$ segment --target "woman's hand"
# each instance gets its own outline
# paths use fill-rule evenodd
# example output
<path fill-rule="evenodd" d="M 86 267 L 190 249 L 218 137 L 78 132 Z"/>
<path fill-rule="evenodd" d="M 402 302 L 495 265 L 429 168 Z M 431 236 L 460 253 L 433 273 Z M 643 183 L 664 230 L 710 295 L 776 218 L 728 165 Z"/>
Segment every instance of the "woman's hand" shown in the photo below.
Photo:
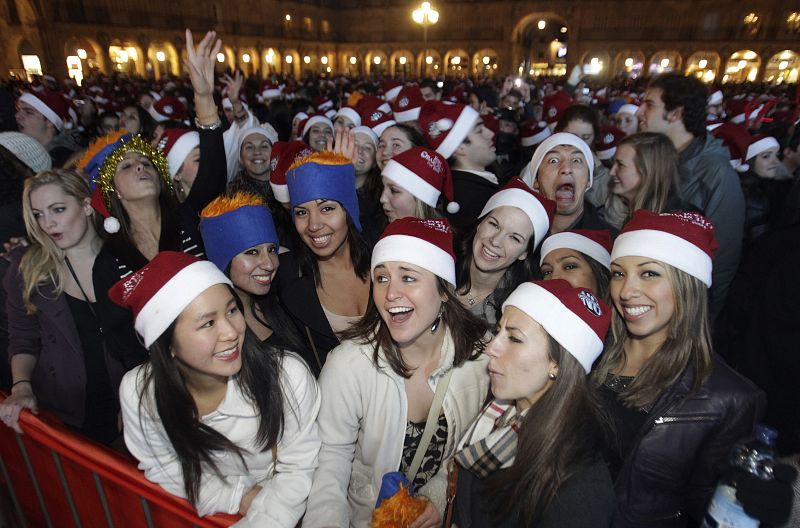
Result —
<path fill-rule="evenodd" d="M 240 506 L 239 513 L 243 516 L 247 514 L 253 500 L 263 488 L 259 485 L 255 485 L 248 490 L 242 498 L 240 502 Z"/>
<path fill-rule="evenodd" d="M 226 73 L 221 81 L 226 87 L 226 92 L 228 97 L 232 103 L 239 101 L 239 97 L 244 80 L 241 71 L 237 70 L 232 77 Z"/>
<path fill-rule="evenodd" d="M 409 528 L 439 528 L 443 521 L 438 511 L 432 502 L 428 501 L 426 508 L 414 522 L 409 525 Z"/>
<path fill-rule="evenodd" d="M 327 141 L 326 150 L 332 151 L 337 154 L 341 154 L 352 162 L 355 158 L 356 154 L 355 135 L 351 130 L 340 129 L 335 132 L 335 138 L 329 138 Z"/>
<path fill-rule="evenodd" d="M 217 54 L 221 48 L 221 40 L 216 38 L 216 32 L 212 31 L 207 32 L 199 44 L 195 47 L 191 31 L 187 28 L 186 33 L 186 40 L 187 58 L 184 63 L 189 73 L 192 85 L 196 96 L 208 96 L 212 95 L 214 86 L 214 70 Z"/>
<path fill-rule="evenodd" d="M 0 416 L 5 424 L 18 433 L 23 434 L 18 422 L 20 413 L 24 409 L 30 409 L 34 414 L 38 414 L 38 407 L 36 398 L 29 382 L 19 383 L 19 384 L 12 388 L 12 393 L 0 406 Z"/>

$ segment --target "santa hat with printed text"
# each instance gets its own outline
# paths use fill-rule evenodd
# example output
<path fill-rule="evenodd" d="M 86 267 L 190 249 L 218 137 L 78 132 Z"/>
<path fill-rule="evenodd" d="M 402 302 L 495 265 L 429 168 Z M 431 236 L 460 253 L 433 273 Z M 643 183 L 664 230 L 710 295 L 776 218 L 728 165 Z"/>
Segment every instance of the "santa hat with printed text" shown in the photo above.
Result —
<path fill-rule="evenodd" d="M 502 306 L 503 312 L 508 307 L 514 307 L 520 310 L 543 327 L 545 331 L 579 362 L 588 376 L 593 364 L 603 351 L 603 344 L 611 322 L 611 309 L 586 288 L 574 288 L 562 278 L 544 281 L 534 281 L 523 283 L 512 292 Z"/>
<path fill-rule="evenodd" d="M 219 284 L 232 285 L 231 281 L 212 262 L 203 260 L 183 252 L 162 251 L 138 271 L 122 279 L 109 289 L 108 296 L 116 304 L 133 312 L 135 330 L 142 339 L 145 347 L 149 348 L 197 297 L 210 287 Z"/>
<path fill-rule="evenodd" d="M 714 235 L 714 226 L 706 217 L 698 213 L 655 213 L 642 209 L 635 211 L 633 217 L 624 227 L 615 241 L 611 255 L 612 262 L 621 257 L 636 256 L 655 259 L 672 266 L 702 281 L 706 286 L 711 287 L 713 266 L 712 261 L 714 253 L 719 246 Z"/>
<path fill-rule="evenodd" d="M 400 123 L 410 121 L 416 121 L 419 117 L 420 112 L 422 105 L 426 102 L 418 85 L 407 85 L 400 90 L 396 98 L 392 103 L 393 114 L 396 121 Z"/>
<path fill-rule="evenodd" d="M 446 103 L 434 100 L 425 102 L 420 110 L 419 121 L 427 143 L 446 158 L 450 158 L 474 127 L 480 116 L 472 107 L 458 103 Z"/>
<path fill-rule="evenodd" d="M 542 244 L 540 260 L 540 266 L 548 254 L 557 249 L 571 249 L 579 252 L 593 259 L 610 271 L 612 240 L 608 230 L 585 230 L 577 229 L 560 232 L 547 237 Z"/>
<path fill-rule="evenodd" d="M 396 220 L 388 225 L 373 249 L 370 268 L 373 281 L 375 268 L 383 263 L 393 261 L 405 262 L 429 271 L 452 285 L 456 287 L 455 266 L 455 255 L 453 249 L 453 232 L 447 219 L 436 219 L 430 220 L 407 217 Z"/>
<path fill-rule="evenodd" d="M 511 206 L 520 209 L 530 220 L 533 227 L 534 237 L 533 249 L 537 248 L 548 234 L 556 209 L 556 203 L 533 190 L 518 177 L 513 177 L 504 186 L 490 197 L 480 214 L 478 218 L 482 218 L 500 206 Z"/>
<path fill-rule="evenodd" d="M 64 129 L 68 116 L 68 106 L 61 93 L 50 89 L 42 89 L 44 90 L 25 92 L 19 97 L 18 101 L 23 102 L 31 106 L 42 114 L 46 120 L 50 122 L 59 131 Z"/>
<path fill-rule="evenodd" d="M 430 149 L 422 147 L 414 147 L 406 151 L 396 155 L 388 161 L 381 174 L 398 185 L 429 206 L 435 209 L 438 203 L 439 197 L 444 194 L 448 202 L 446 209 L 449 214 L 456 214 L 460 209 L 459 204 L 454 201 L 453 181 L 451 172 L 446 159 L 440 154 Z"/>

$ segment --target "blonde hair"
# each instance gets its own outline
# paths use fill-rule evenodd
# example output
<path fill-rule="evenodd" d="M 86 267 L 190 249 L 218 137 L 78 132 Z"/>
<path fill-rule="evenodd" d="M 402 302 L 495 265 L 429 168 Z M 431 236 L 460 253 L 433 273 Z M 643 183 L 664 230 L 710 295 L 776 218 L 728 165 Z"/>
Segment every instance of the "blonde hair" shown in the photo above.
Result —
<path fill-rule="evenodd" d="M 22 195 L 23 216 L 26 229 L 31 244 L 22 258 L 19 267 L 23 281 L 22 300 L 27 313 L 32 316 L 38 311 L 30 299 L 41 284 L 52 283 L 58 296 L 64 291 L 64 273 L 61 265 L 64 257 L 63 252 L 41 228 L 33 213 L 30 198 L 32 191 L 49 184 L 58 185 L 66 194 L 75 198 L 79 205 L 90 197 L 90 191 L 87 183 L 79 174 L 71 170 L 61 169 L 54 169 L 41 172 L 25 181 Z"/>
<path fill-rule="evenodd" d="M 671 140 L 663 134 L 643 132 L 626 137 L 619 143 L 618 148 L 624 145 L 629 145 L 635 150 L 634 165 L 641 178 L 640 186 L 634 198 L 629 205 L 628 221 L 632 216 L 635 210 L 644 209 L 658 213 L 665 212 L 668 200 L 672 195 L 677 194 L 679 183 L 679 155 Z"/>
<path fill-rule="evenodd" d="M 692 366 L 694 370 L 692 393 L 698 389 L 710 373 L 712 352 L 708 311 L 708 291 L 706 285 L 696 278 L 666 263 L 662 263 L 666 270 L 666 276 L 672 288 L 675 309 L 669 323 L 667 339 L 639 372 L 632 383 L 620 395 L 620 400 L 625 406 L 633 408 L 650 408 L 665 390 L 679 379 L 687 366 Z M 626 363 L 624 345 L 628 335 L 625 321 L 615 309 L 612 320 L 611 335 L 598 365 L 591 375 L 596 385 L 602 385 L 611 371 L 622 371 Z"/>

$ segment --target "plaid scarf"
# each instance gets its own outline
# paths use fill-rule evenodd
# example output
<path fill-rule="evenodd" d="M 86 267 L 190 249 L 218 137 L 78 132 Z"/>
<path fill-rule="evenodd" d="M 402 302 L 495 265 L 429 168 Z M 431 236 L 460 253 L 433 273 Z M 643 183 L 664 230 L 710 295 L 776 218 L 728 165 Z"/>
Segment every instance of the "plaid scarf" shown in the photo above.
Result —
<path fill-rule="evenodd" d="M 460 444 L 459 449 L 454 456 L 455 461 L 464 468 L 470 471 L 479 478 L 484 478 L 501 468 L 508 468 L 513 464 L 516 452 L 519 427 L 524 414 L 517 413 L 515 405 L 494 400 L 486 406 L 465 435 Z"/>

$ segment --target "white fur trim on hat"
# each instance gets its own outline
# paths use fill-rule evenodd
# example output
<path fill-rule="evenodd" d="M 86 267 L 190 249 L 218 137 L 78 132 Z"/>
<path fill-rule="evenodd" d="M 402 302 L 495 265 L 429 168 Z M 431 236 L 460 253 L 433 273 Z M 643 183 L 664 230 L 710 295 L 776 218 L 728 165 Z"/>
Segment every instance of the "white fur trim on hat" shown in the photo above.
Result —
<path fill-rule="evenodd" d="M 64 126 L 64 120 L 43 101 L 37 97 L 27 92 L 21 95 L 18 100 L 26 103 L 33 107 L 38 111 L 60 131 Z"/>
<path fill-rule="evenodd" d="M 433 186 L 422 178 L 406 167 L 393 159 L 390 159 L 381 173 L 381 175 L 391 180 L 421 201 L 433 208 L 436 208 L 441 191 Z"/>
<path fill-rule="evenodd" d="M 723 100 L 723 94 L 719 89 L 710 95 L 707 100 L 707 106 L 713 106 L 722 104 Z"/>
<path fill-rule="evenodd" d="M 421 111 L 421 107 L 417 107 L 407 110 L 398 112 L 394 112 L 393 114 L 397 122 L 401 123 L 410 121 L 414 121 L 418 120 Z"/>
<path fill-rule="evenodd" d="M 664 231 L 643 229 L 622 233 L 615 241 L 611 255 L 612 262 L 619 258 L 629 256 L 637 256 L 651 258 L 671 265 L 699 279 L 710 288 L 712 284 L 712 260 L 710 256 L 697 246 L 682 238 Z"/>
<path fill-rule="evenodd" d="M 628 103 L 621 106 L 617 112 L 617 115 L 622 114 L 628 114 L 635 115 L 638 110 L 639 107 L 633 104 Z"/>
<path fill-rule="evenodd" d="M 290 198 L 288 189 L 288 185 L 284 184 L 283 185 L 277 184 L 270 182 L 271 188 L 275 197 L 278 202 L 287 204 L 290 203 Z"/>
<path fill-rule="evenodd" d="M 448 130 L 445 138 L 436 150 L 436 151 L 447 159 L 451 157 L 455 151 L 461 144 L 475 125 L 480 116 L 472 107 L 465 105 L 452 127 Z"/>
<path fill-rule="evenodd" d="M 529 137 L 521 137 L 521 145 L 524 147 L 530 147 L 539 144 L 552 134 L 551 130 L 545 125 L 542 130 L 536 134 Z"/>
<path fill-rule="evenodd" d="M 597 157 L 601 160 L 605 161 L 611 159 L 615 155 L 617 148 L 615 145 L 607 149 L 597 151 Z"/>
<path fill-rule="evenodd" d="M 334 133 L 334 128 L 333 124 L 329 118 L 325 116 L 315 115 L 308 118 L 301 134 L 303 138 L 309 132 L 311 128 L 314 124 L 321 123 L 326 124 Z"/>
<path fill-rule="evenodd" d="M 550 150 L 559 145 L 569 145 L 577 147 L 584 155 L 588 167 L 589 177 L 587 190 L 591 188 L 593 183 L 594 159 L 590 147 L 579 137 L 571 133 L 559 132 L 550 136 L 539 145 L 533 155 L 531 161 L 522 172 L 521 177 L 527 185 L 533 188 L 540 165 L 544 157 Z"/>
<path fill-rule="evenodd" d="M 495 209 L 502 206 L 511 206 L 516 207 L 523 211 L 531 221 L 534 232 L 534 249 L 539 246 L 547 235 L 550 227 L 550 221 L 546 210 L 539 200 L 532 194 L 522 189 L 509 188 L 497 192 L 490 197 L 480 214 L 478 218 L 482 218 Z"/>
<path fill-rule="evenodd" d="M 418 266 L 431 272 L 456 287 L 455 272 L 455 263 L 453 259 L 448 253 L 437 246 L 420 238 L 407 235 L 391 235 L 379 240 L 374 247 L 371 260 L 371 274 L 374 280 L 374 269 L 380 264 L 391 261 L 405 262 Z"/>
<path fill-rule="evenodd" d="M 546 238 L 542 245 L 540 261 L 540 266 L 548 254 L 554 250 L 563 248 L 576 250 L 590 257 L 605 267 L 610 270 L 611 255 L 603 246 L 592 240 L 579 234 L 570 232 L 560 232 Z"/>
<path fill-rule="evenodd" d="M 394 100 L 398 96 L 400 91 L 402 90 L 403 86 L 402 84 L 399 85 L 394 87 L 386 91 L 384 95 L 385 99 L 385 100 L 390 102 Z"/>
<path fill-rule="evenodd" d="M 359 134 L 367 136 L 372 142 L 377 150 L 379 142 L 379 138 L 372 129 L 366 126 L 360 126 L 360 125 L 355 127 L 350 131 L 355 135 Z"/>
<path fill-rule="evenodd" d="M 773 137 L 767 136 L 750 144 L 747 150 L 746 159 L 748 161 L 766 150 L 774 147 L 776 148 L 780 148 L 778 141 Z"/>
<path fill-rule="evenodd" d="M 587 375 L 591 370 L 592 365 L 603 350 L 603 342 L 594 330 L 576 314 L 562 303 L 557 297 L 547 290 L 531 282 L 526 282 L 519 286 L 507 299 L 503 304 L 503 311 L 509 306 L 514 306 L 522 311 L 542 326 L 548 334 L 552 337 L 572 355 L 582 365 Z"/>
<path fill-rule="evenodd" d="M 208 288 L 217 284 L 226 284 L 232 286 L 231 282 L 211 261 L 201 261 L 192 263 L 181 270 L 174 276 L 152 296 L 142 308 L 136 318 L 134 326 L 138 334 L 142 336 L 145 347 L 149 348 L 177 318 L 188 305 Z"/>
<path fill-rule="evenodd" d="M 270 130 L 263 128 L 263 126 L 254 126 L 243 130 L 239 133 L 238 140 L 238 146 L 237 153 L 241 154 L 241 149 L 244 142 L 247 137 L 253 134 L 257 134 L 266 138 L 272 146 L 277 140 L 277 135 L 274 131 L 274 129 Z"/>
<path fill-rule="evenodd" d="M 378 136 L 379 136 L 388 128 L 398 123 L 394 120 L 388 120 L 377 125 L 372 128 L 373 132 Z"/>
<path fill-rule="evenodd" d="M 337 111 L 336 117 L 340 116 L 340 115 L 347 118 L 354 123 L 355 126 L 357 127 L 361 125 L 361 118 L 358 112 L 354 108 L 348 107 L 342 107 Z"/>
<path fill-rule="evenodd" d="M 170 150 L 167 158 L 170 174 L 174 179 L 192 149 L 199 146 L 200 140 L 199 133 L 195 131 L 191 131 L 184 134 L 177 140 Z"/>

